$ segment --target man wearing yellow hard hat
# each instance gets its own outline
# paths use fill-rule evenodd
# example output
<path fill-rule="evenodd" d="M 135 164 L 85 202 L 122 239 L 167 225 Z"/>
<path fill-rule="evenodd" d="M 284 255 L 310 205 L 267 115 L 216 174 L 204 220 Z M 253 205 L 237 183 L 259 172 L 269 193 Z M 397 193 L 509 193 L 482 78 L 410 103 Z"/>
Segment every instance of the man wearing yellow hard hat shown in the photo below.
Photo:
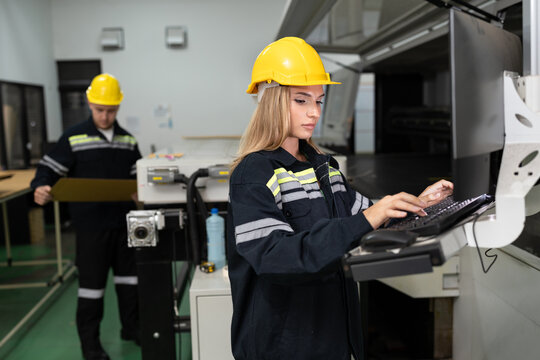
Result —
<path fill-rule="evenodd" d="M 113 271 L 122 328 L 120 336 L 125 340 L 132 340 L 139 343 L 139 328 L 137 294 L 137 277 L 133 249 L 127 247 L 127 236 L 125 219 L 126 213 L 135 208 L 134 202 L 69 202 L 70 215 L 74 225 L 76 234 L 76 263 L 79 275 L 79 282 L 76 321 L 84 359 L 110 359 L 100 342 L 100 323 L 103 317 L 104 295 L 109 269 Z M 51 187 L 62 177 L 122 179 L 135 178 L 136 162 L 141 156 L 135 138 L 119 125 L 116 118 L 123 96 L 118 80 L 110 74 L 100 74 L 93 79 L 86 93 L 91 114 L 90 118 L 66 130 L 52 150 L 41 159 L 31 186 L 34 190 L 34 200 L 41 206 L 52 200 Z"/>
<path fill-rule="evenodd" d="M 310 139 L 321 114 L 321 107 L 325 93 L 323 85 L 340 84 L 332 81 L 315 49 L 300 38 L 287 37 L 276 41 L 264 48 L 255 61 L 248 93 L 258 95 L 258 105 L 241 140 L 239 154 L 232 165 L 229 196 L 227 246 L 228 265 L 233 305 L 231 332 L 232 350 L 235 360 L 294 359 L 298 360 L 327 359 L 340 360 L 363 359 L 360 307 L 356 282 L 344 276 L 340 260 L 345 253 L 357 245 L 363 235 L 382 225 L 390 218 L 406 216 L 407 212 L 421 213 L 434 190 L 446 195 L 452 186 L 450 182 L 439 182 L 429 188 L 419 197 L 404 193 L 385 197 L 375 204 L 351 188 L 334 158 L 323 153 Z"/>

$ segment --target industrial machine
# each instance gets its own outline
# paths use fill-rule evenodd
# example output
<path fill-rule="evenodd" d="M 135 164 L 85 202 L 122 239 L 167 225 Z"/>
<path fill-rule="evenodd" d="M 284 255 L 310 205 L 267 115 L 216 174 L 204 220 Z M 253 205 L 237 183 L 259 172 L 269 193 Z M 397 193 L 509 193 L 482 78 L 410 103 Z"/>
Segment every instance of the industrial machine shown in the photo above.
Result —
<path fill-rule="evenodd" d="M 211 207 L 217 207 L 223 215 L 226 211 L 226 204 L 228 200 L 228 166 L 234 158 L 239 144 L 239 139 L 221 138 L 196 138 L 182 140 L 170 148 L 161 150 L 137 161 L 137 178 L 138 198 L 144 205 L 145 209 L 132 211 L 127 215 L 128 245 L 135 248 L 139 282 L 139 296 L 141 312 L 141 344 L 143 359 L 174 359 L 177 346 L 176 333 L 191 331 L 193 358 L 203 359 L 219 353 L 224 359 L 230 351 L 230 339 L 225 336 L 211 336 L 218 331 L 228 333 L 232 307 L 229 282 L 225 267 L 214 273 L 206 273 L 198 267 L 205 258 L 206 242 L 204 222 Z M 189 282 L 192 277 L 190 292 L 190 317 L 180 317 L 177 312 L 180 300 Z M 346 169 L 346 156 L 333 154 L 342 169 Z M 209 317 L 204 309 L 212 309 L 213 316 Z M 208 348 L 201 346 L 210 341 L 213 347 Z"/>
<path fill-rule="evenodd" d="M 522 233 L 526 216 L 540 211 L 540 203 L 537 196 L 540 186 L 533 188 L 540 177 L 540 162 L 537 157 L 540 150 L 540 123 L 539 106 L 540 76 L 520 76 L 516 71 L 521 69 L 522 59 L 521 41 L 518 37 L 496 26 L 467 14 L 451 10 L 449 19 L 450 37 L 453 114 L 454 197 L 465 198 L 477 197 L 491 191 L 490 176 L 493 172 L 498 174 L 495 184 L 495 204 L 475 209 L 466 219 L 461 218 L 450 230 L 417 239 L 412 246 L 398 246 L 374 253 L 360 247 L 351 251 L 344 259 L 344 266 L 354 279 L 361 281 L 415 273 L 431 272 L 433 266 L 440 266 L 466 246 L 488 248 L 499 248 L 510 244 Z M 490 160 L 500 148 L 503 156 L 497 161 Z M 434 225 L 441 223 L 444 213 L 432 221 Z M 470 59 L 494 59 L 471 63 Z"/>
<path fill-rule="evenodd" d="M 128 245 L 135 248 L 139 282 L 139 289 L 141 333 L 141 347 L 143 359 L 176 359 L 177 333 L 191 330 L 190 316 L 179 316 L 178 311 L 180 301 L 187 287 L 193 272 L 204 256 L 206 237 L 204 231 L 204 220 L 208 215 L 208 203 L 223 210 L 228 196 L 228 165 L 233 159 L 238 147 L 238 139 L 184 139 L 170 149 L 163 149 L 137 162 L 137 176 L 138 198 L 144 205 L 145 210 L 135 210 L 127 214 Z"/>

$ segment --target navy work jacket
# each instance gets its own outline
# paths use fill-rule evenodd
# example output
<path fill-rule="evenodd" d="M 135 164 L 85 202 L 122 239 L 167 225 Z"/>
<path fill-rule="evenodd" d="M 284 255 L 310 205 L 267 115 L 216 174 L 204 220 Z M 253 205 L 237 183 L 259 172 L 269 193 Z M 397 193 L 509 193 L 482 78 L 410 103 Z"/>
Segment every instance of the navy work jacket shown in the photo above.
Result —
<path fill-rule="evenodd" d="M 337 359 L 350 360 L 352 353 L 357 360 L 362 358 L 362 338 L 357 284 L 344 276 L 340 263 L 341 257 L 357 244 L 362 235 L 373 230 L 361 211 L 371 205 L 370 200 L 350 188 L 334 159 L 327 155 L 319 154 L 305 142 L 301 140 L 301 151 L 307 156 L 308 162 L 299 161 L 284 149 L 252 153 L 240 162 L 231 176 L 230 185 L 227 238 L 228 261 L 233 303 L 233 314 L 231 334 L 234 359 L 310 359 Z"/>
<path fill-rule="evenodd" d="M 108 141 L 105 137 L 95 126 L 91 118 L 70 128 L 62 135 L 53 149 L 41 159 L 38 165 L 35 177 L 31 183 L 33 189 L 43 185 L 52 186 L 62 177 L 114 179 L 125 179 L 134 178 L 136 173 L 136 162 L 141 156 L 135 138 L 115 122 L 112 141 Z M 134 201 L 127 202 L 80 202 L 69 203 L 70 215 L 77 229 L 114 229 L 126 227 L 126 213 L 135 208 Z"/>

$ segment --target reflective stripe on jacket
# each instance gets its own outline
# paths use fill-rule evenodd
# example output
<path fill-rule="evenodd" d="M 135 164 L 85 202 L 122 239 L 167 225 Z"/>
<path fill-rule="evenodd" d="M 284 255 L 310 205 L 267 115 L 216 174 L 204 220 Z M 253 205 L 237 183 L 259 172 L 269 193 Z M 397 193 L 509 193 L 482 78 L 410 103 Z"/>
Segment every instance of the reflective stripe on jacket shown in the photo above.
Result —
<path fill-rule="evenodd" d="M 340 264 L 341 257 L 357 243 L 361 236 L 372 229 L 361 211 L 371 205 L 370 200 L 351 189 L 332 157 L 320 154 L 301 140 L 301 148 L 309 162 L 300 162 L 282 148 L 272 151 L 262 151 L 248 155 L 233 172 L 230 183 L 227 241 L 228 260 L 234 310 L 231 335 L 234 359 L 349 359 L 352 353 L 358 360 L 362 353 L 362 344 L 359 302 L 356 283 L 344 277 Z"/>
<path fill-rule="evenodd" d="M 33 189 L 39 186 L 46 185 L 53 186 L 60 177 L 95 178 L 108 179 L 127 179 L 135 177 L 136 169 L 136 162 L 141 156 L 135 138 L 115 122 L 112 141 L 108 141 L 105 137 L 96 127 L 91 118 L 86 121 L 69 128 L 60 138 L 52 150 L 41 159 L 38 165 L 35 177 L 31 183 Z M 71 217 L 78 228 L 105 229 L 112 229 L 126 226 L 125 215 L 128 211 L 134 209 L 134 202 L 99 202 L 69 203 Z"/>

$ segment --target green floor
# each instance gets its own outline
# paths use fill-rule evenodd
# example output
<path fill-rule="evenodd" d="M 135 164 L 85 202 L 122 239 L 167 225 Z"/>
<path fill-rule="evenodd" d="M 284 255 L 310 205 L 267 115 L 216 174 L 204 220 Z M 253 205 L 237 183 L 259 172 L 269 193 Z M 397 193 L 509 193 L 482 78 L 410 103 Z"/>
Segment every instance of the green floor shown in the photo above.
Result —
<path fill-rule="evenodd" d="M 50 297 L 38 311 L 0 348 L 0 360 L 34 360 L 82 359 L 75 321 L 75 315 L 78 285 L 75 271 Z M 0 290 L 0 343 L 29 312 L 51 291 L 52 287 Z M 101 328 L 101 342 L 112 359 L 141 359 L 140 347 L 131 342 L 121 340 L 116 296 L 111 275 L 105 294 L 105 313 Z M 3 264 L 0 268 L 0 285 L 35 282 L 47 282 L 56 271 L 56 265 L 24 266 L 5 266 L 6 253 L 4 247 L 0 247 L 0 260 Z M 12 247 L 12 257 L 14 261 L 49 258 L 55 258 L 54 246 L 50 244 L 32 245 L 21 245 Z M 189 333 L 185 333 L 180 336 L 177 351 L 179 359 L 191 359 L 191 339 Z M 66 232 L 63 236 L 64 259 L 72 259 L 74 244 L 73 236 Z M 189 315 L 189 302 L 188 291 L 185 292 L 180 309 L 180 315 Z"/>

